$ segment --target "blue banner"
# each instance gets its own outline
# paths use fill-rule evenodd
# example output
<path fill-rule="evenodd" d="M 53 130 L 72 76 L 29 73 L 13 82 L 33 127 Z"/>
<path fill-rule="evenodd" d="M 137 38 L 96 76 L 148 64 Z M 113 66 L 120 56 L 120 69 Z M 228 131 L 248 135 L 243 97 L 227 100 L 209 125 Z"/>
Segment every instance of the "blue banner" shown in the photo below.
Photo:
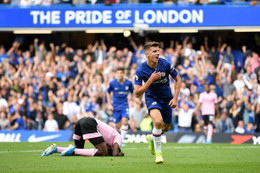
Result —
<path fill-rule="evenodd" d="M 53 6 L 55 7 L 11 8 L 4 8 L 0 6 L 0 28 L 75 28 L 77 29 L 115 27 L 132 28 L 136 25 L 144 24 L 151 28 L 162 27 L 226 27 L 249 26 L 260 26 L 260 22 L 259 18 L 260 14 L 260 6 L 200 6 L 191 6 L 183 7 L 172 5 L 155 4 L 157 5 L 134 5 L 96 6 L 88 6 L 90 5 L 72 7 L 68 6 L 62 7 Z"/>
<path fill-rule="evenodd" d="M 70 139 L 72 135 L 73 132 L 70 130 L 62 130 L 54 132 L 50 132 L 34 130 L 21 130 L 7 131 L 3 130 L 5 131 L 0 131 L 0 142 L 66 142 L 70 141 Z"/>

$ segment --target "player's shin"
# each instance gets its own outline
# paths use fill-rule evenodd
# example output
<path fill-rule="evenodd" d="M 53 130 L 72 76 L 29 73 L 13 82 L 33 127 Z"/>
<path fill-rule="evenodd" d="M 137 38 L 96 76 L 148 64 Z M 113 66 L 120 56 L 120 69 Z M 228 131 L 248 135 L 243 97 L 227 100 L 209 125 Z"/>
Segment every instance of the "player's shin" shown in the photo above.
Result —
<path fill-rule="evenodd" d="M 87 156 L 91 156 L 91 157 L 95 155 L 95 153 L 99 150 L 95 149 L 75 149 L 74 154 L 75 152 L 75 155 Z"/>
<path fill-rule="evenodd" d="M 152 130 L 153 135 L 152 140 L 153 138 L 155 151 L 157 153 L 161 152 L 161 139 L 162 129 L 159 129 L 153 128 L 153 132 Z"/>
<path fill-rule="evenodd" d="M 121 134 L 123 142 L 124 142 L 126 134 L 128 133 L 128 125 L 122 125 L 121 130 Z"/>
<path fill-rule="evenodd" d="M 67 147 L 57 147 L 57 152 L 60 153 L 61 153 L 67 149 Z"/>
<path fill-rule="evenodd" d="M 208 126 L 207 138 L 207 142 L 210 142 L 210 144 L 212 140 L 213 126 L 212 124 L 208 124 L 207 128 Z"/>

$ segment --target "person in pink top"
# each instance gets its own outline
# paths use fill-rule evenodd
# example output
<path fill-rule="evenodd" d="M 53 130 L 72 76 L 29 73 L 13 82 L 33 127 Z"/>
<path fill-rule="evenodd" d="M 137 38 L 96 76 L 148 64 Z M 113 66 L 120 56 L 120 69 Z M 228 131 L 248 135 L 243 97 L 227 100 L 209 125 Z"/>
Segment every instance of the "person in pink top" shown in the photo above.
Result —
<path fill-rule="evenodd" d="M 199 97 L 200 108 L 204 122 L 204 131 L 207 137 L 206 142 L 208 144 L 212 143 L 213 126 L 214 122 L 215 114 L 215 110 L 217 110 L 217 117 L 219 117 L 219 112 L 217 96 L 215 92 L 210 92 L 210 88 L 207 84 L 203 87 L 205 88 L 205 92 L 201 93 Z"/>
<path fill-rule="evenodd" d="M 45 150 L 42 154 L 42 156 L 47 156 L 57 152 L 62 154 L 59 155 L 62 156 L 78 155 L 87 156 L 124 156 L 124 154 L 120 149 L 122 142 L 122 138 L 120 134 L 114 129 L 105 123 L 95 118 L 88 117 L 84 117 L 77 121 L 75 126 L 73 138 L 74 139 L 75 147 L 72 145 L 66 148 L 62 147 L 57 147 L 57 145 L 53 144 Z M 92 149 L 84 149 L 85 140 L 88 140 L 96 147 Z"/>

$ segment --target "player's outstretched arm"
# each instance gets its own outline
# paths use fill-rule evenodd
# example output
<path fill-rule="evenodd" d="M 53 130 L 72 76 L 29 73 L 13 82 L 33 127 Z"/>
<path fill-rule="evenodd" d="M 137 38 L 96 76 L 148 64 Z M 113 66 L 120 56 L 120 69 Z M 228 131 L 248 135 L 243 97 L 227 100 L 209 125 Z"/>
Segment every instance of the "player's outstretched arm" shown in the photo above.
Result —
<path fill-rule="evenodd" d="M 142 95 L 149 87 L 153 82 L 161 78 L 161 72 L 157 72 L 156 74 L 156 70 L 150 77 L 144 85 L 134 85 L 135 96 L 138 98 L 142 96 Z"/>

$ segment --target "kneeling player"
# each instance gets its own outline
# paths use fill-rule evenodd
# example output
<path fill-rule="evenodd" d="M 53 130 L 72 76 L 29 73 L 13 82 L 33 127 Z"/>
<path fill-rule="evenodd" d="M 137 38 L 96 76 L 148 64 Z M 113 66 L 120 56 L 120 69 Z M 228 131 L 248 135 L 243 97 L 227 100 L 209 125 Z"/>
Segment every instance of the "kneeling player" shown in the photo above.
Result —
<path fill-rule="evenodd" d="M 121 150 L 120 148 L 122 143 L 122 139 L 119 133 L 114 129 L 105 123 L 97 119 L 88 117 L 85 117 L 79 120 L 78 120 L 75 126 L 73 138 L 75 143 L 75 148 L 73 145 L 69 145 L 67 148 L 59 147 L 58 148 L 56 144 L 53 144 L 45 150 L 42 154 L 42 156 L 47 156 L 57 152 L 62 154 L 59 155 L 62 156 L 76 155 L 89 156 L 124 156 L 124 154 Z M 84 149 L 85 140 L 89 140 L 95 147 L 94 149 Z"/>

